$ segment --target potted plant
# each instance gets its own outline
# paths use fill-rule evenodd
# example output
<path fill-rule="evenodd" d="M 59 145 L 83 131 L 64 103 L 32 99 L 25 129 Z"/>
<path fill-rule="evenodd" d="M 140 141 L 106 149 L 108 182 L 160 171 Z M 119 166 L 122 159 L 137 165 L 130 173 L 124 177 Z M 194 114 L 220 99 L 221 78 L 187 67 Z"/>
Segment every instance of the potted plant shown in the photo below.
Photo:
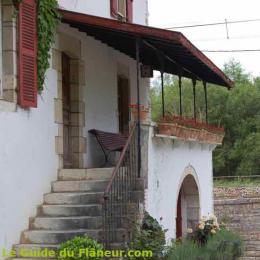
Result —
<path fill-rule="evenodd" d="M 149 113 L 149 108 L 144 106 L 145 105 L 139 105 L 140 115 L 140 121 L 146 121 L 148 117 Z M 138 120 L 138 105 L 136 104 L 130 104 L 129 107 L 131 111 L 131 115 L 132 119 L 137 120 Z"/>

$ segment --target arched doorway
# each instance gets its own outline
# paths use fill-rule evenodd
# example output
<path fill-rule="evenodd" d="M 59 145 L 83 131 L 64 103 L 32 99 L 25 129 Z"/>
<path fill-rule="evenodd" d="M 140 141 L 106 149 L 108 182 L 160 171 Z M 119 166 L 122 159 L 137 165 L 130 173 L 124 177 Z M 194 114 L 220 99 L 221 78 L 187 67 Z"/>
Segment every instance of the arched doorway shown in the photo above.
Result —
<path fill-rule="evenodd" d="M 184 179 L 181 186 L 178 196 L 177 208 L 176 221 L 176 238 L 185 237 L 187 234 L 187 229 L 190 228 L 194 229 L 199 221 L 200 215 L 200 207 L 199 192 L 197 184 L 193 176 L 194 175 L 188 174 Z"/>

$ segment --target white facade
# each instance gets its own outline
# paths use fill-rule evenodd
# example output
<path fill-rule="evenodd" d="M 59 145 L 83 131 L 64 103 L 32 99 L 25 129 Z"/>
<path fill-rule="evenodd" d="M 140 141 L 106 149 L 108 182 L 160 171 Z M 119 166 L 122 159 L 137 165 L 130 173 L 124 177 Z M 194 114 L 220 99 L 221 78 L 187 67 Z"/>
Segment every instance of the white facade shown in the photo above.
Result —
<path fill-rule="evenodd" d="M 59 75 L 55 69 L 51 68 L 47 73 L 43 94 L 38 96 L 38 108 L 26 110 L 17 107 L 17 112 L 0 112 L 0 181 L 2 185 L 0 191 L 0 248 L 10 248 L 19 241 L 21 231 L 27 229 L 29 217 L 35 215 L 37 206 L 43 202 L 43 194 L 50 192 L 51 182 L 57 179 L 57 171 L 59 167 L 59 158 L 55 151 L 55 138 L 58 134 L 58 126 L 55 122 L 55 98 L 57 98 L 58 86 L 57 82 Z M 83 135 L 88 137 L 87 151 L 92 151 L 84 155 L 84 168 L 98 166 L 104 159 L 102 154 L 93 137 L 88 134 L 88 129 L 95 128 L 114 132 L 118 132 L 117 97 L 117 75 L 123 74 L 130 78 L 131 98 L 134 104 L 136 97 L 136 64 L 134 60 L 87 35 L 62 24 L 58 30 L 57 39 L 55 48 L 77 56 L 85 63 L 85 86 L 82 94 L 85 100 L 85 116 L 86 126 L 83 130 Z M 141 98 L 143 103 L 147 102 L 148 88 L 148 81 L 141 79 Z M 51 65 L 54 60 L 50 60 Z"/>
<path fill-rule="evenodd" d="M 88 14 L 107 18 L 111 18 L 110 7 L 110 0 L 100 0 L 96 1 L 90 0 L 59 0 L 59 4 L 61 8 L 74 11 L 76 12 Z M 133 10 L 134 8 L 133 17 L 133 23 L 139 24 L 143 24 L 143 25 L 147 24 L 148 14 L 148 0 L 137 0 L 133 1 Z"/>
<path fill-rule="evenodd" d="M 17 107 L 16 112 L 3 112 L 0 104 L 0 181 L 1 185 L 0 194 L 0 248 L 10 249 L 13 244 L 19 243 L 20 232 L 28 228 L 28 217 L 36 215 L 36 206 L 42 203 L 44 193 L 50 192 L 51 182 L 57 179 L 57 171 L 59 167 L 59 157 L 55 150 L 56 138 L 59 134 L 59 126 L 55 119 L 55 101 L 58 97 L 59 87 L 58 82 L 59 72 L 55 67 L 55 59 L 53 56 L 50 61 L 51 67 L 47 72 L 45 86 L 42 95 L 38 97 L 38 108 L 26 110 Z M 84 168 L 99 167 L 104 158 L 94 138 L 88 134 L 88 130 L 94 128 L 114 132 L 118 132 L 117 81 L 118 74 L 129 78 L 131 103 L 136 103 L 136 62 L 132 59 L 95 39 L 66 25 L 61 25 L 58 29 L 56 42 L 54 49 L 60 52 L 64 52 L 73 58 L 77 58 L 84 64 L 83 79 L 81 83 L 80 94 L 85 103 L 84 112 L 86 124 L 83 128 L 83 135 L 87 140 L 86 152 L 84 156 Z M 153 137 L 152 127 L 149 128 L 148 150 L 144 151 L 143 157 L 148 156 L 148 186 L 146 192 L 146 209 L 168 230 L 166 239 L 175 238 L 175 227 L 176 207 L 179 189 L 185 176 L 187 167 L 192 166 L 196 173 L 194 177 L 198 185 L 200 197 L 200 216 L 213 212 L 212 197 L 212 146 L 188 143 Z M 110 1 L 106 0 L 93 1 L 87 0 L 59 0 L 60 6 L 73 11 L 110 18 Z M 147 16 L 147 0 L 136 0 L 134 4 L 134 23 L 146 24 Z M 141 104 L 149 107 L 149 79 L 140 79 Z"/>
<path fill-rule="evenodd" d="M 176 224 L 175 219 L 177 216 L 177 201 L 181 186 L 186 176 L 192 175 L 198 187 L 199 199 L 199 217 L 206 216 L 209 214 L 213 213 L 213 180 L 212 157 L 212 151 L 215 147 L 214 145 L 194 143 L 171 139 L 170 137 L 156 137 L 153 133 L 153 129 L 150 129 L 149 147 L 148 156 L 148 188 L 146 191 L 146 205 L 147 211 L 161 223 L 165 229 L 167 229 L 166 237 L 168 241 L 176 236 Z M 185 227 L 185 214 L 183 214 L 183 232 L 185 235 L 187 228 L 192 228 L 188 226 Z M 194 206 L 198 206 L 194 200 Z"/>
<path fill-rule="evenodd" d="M 55 180 L 57 175 L 58 161 L 55 152 L 55 138 L 58 130 L 57 126 L 54 122 L 54 98 L 56 95 L 55 81 L 56 75 L 53 70 L 49 70 L 46 82 L 47 87 L 43 94 L 38 100 L 38 108 L 27 111 L 19 108 L 16 112 L 0 112 L 0 181 L 1 185 L 0 194 L 0 248 L 10 248 L 13 244 L 18 242 L 20 237 L 20 232 L 28 228 L 28 217 L 36 214 L 36 206 L 42 203 L 43 194 L 49 192 L 51 187 L 50 185 L 51 181 Z"/>

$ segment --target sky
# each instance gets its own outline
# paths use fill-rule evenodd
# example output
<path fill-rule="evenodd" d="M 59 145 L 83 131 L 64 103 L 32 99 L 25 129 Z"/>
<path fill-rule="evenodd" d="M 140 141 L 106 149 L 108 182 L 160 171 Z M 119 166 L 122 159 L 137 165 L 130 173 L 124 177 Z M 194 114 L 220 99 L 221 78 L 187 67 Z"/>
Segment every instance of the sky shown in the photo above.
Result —
<path fill-rule="evenodd" d="M 259 21 L 255 22 L 228 24 L 228 31 L 229 39 L 227 39 L 227 34 L 226 25 L 222 25 L 201 27 L 178 29 L 173 29 L 181 32 L 197 47 L 201 50 L 223 50 L 260 49 L 260 4 L 260 0 L 195 0 L 148 0 L 149 6 L 149 25 L 154 27 L 165 28 L 190 25 L 220 22 L 231 21 L 242 20 L 259 19 Z M 225 53 L 205 53 L 218 67 L 223 68 L 223 64 L 233 57 L 240 62 L 245 70 L 255 76 L 260 76 L 260 51 L 259 52 Z"/>

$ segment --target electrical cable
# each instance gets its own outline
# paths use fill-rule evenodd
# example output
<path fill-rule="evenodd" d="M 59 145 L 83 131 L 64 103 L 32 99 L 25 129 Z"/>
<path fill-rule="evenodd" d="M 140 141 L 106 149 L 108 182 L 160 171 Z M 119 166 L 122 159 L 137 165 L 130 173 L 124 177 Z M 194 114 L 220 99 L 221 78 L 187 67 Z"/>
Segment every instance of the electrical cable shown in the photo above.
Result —
<path fill-rule="evenodd" d="M 192 28 L 196 27 L 213 26 L 221 25 L 232 24 L 240 23 L 255 22 L 260 22 L 260 19 L 249 19 L 245 20 L 239 20 L 229 21 L 225 20 L 224 22 L 208 23 L 200 24 L 195 24 L 183 26 L 177 26 L 165 28 L 166 30 L 177 29 Z"/>

